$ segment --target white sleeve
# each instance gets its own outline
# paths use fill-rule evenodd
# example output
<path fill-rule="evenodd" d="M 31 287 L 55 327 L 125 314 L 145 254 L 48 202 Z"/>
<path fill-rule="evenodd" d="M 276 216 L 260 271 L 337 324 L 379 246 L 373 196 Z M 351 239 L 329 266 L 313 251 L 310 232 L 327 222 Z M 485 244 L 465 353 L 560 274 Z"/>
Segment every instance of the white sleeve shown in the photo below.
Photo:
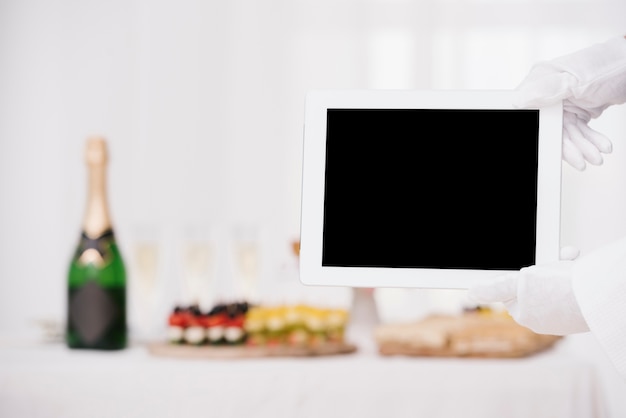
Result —
<path fill-rule="evenodd" d="M 576 262 L 572 272 L 573 290 L 581 311 L 591 331 L 621 376 L 626 380 L 626 237 L 599 249 L 580 259 Z"/>

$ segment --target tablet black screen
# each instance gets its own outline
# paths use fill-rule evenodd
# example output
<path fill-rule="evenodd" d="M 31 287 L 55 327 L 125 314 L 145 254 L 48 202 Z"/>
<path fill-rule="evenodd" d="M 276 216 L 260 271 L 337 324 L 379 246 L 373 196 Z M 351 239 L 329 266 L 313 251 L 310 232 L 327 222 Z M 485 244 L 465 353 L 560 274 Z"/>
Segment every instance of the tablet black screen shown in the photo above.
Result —
<path fill-rule="evenodd" d="M 329 266 L 417 268 L 494 269 L 518 269 L 535 263 L 539 111 L 535 110 L 329 109 L 327 113 L 327 130 L 322 265 Z"/>

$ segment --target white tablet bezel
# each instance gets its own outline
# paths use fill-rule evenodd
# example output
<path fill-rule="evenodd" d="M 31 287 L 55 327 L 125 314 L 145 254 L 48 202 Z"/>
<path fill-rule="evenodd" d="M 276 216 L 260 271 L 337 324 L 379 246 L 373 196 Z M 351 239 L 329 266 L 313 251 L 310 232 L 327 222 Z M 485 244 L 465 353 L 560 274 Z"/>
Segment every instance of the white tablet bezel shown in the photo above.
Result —
<path fill-rule="evenodd" d="M 459 269 L 336 267 L 322 266 L 326 135 L 327 109 L 513 109 L 513 90 L 465 90 L 461 91 L 439 90 L 313 90 L 306 95 L 303 158 L 301 209 L 300 280 L 305 285 L 368 287 L 450 288 L 466 289 L 480 282 L 486 282 L 506 272 L 502 270 L 463 270 Z M 558 260 L 560 241 L 561 155 L 562 117 L 562 104 L 555 105 L 539 109 L 539 119 L 537 201 L 536 265 Z"/>

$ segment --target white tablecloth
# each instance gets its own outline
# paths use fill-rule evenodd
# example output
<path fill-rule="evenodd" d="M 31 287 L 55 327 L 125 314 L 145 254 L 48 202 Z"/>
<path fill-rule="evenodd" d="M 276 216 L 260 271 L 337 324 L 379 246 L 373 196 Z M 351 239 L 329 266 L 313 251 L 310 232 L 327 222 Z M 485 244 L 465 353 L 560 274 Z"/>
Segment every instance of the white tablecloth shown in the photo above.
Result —
<path fill-rule="evenodd" d="M 0 346 L 0 417 L 15 418 L 46 417 L 75 418 L 118 417 L 291 417 L 422 417 L 591 418 L 608 416 L 604 389 L 596 367 L 566 338 L 550 351 L 525 359 L 434 359 L 379 356 L 374 350 L 366 349 L 350 355 L 301 359 L 285 358 L 230 360 L 188 360 L 153 357 L 141 345 L 119 352 L 71 351 L 60 345 Z"/>

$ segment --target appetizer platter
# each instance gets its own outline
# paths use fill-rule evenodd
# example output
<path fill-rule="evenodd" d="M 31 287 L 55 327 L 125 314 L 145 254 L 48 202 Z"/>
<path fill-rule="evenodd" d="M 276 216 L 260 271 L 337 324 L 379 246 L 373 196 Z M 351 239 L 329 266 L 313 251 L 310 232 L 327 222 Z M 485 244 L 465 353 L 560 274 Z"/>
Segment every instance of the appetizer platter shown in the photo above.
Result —
<path fill-rule="evenodd" d="M 323 308 L 307 305 L 257 306 L 242 302 L 216 304 L 209 312 L 202 312 L 198 306 L 176 307 L 168 318 L 168 341 L 150 344 L 148 348 L 150 353 L 157 356 L 191 358 L 224 359 L 271 357 L 299 357 L 322 356 L 353 353 L 357 350 L 356 346 L 345 341 L 344 335 L 349 316 L 347 310 Z"/>

